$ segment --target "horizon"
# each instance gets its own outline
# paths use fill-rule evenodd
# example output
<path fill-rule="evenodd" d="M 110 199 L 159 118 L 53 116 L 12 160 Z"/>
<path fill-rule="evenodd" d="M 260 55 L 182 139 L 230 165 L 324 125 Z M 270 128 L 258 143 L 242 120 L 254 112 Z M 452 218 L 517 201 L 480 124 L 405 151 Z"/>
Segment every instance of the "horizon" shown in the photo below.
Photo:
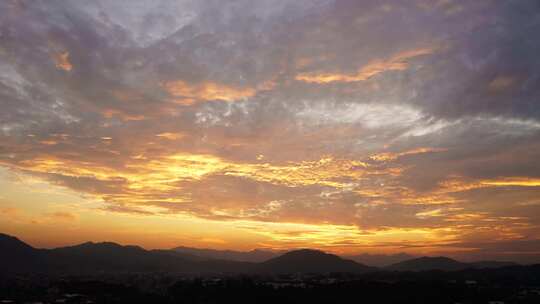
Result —
<path fill-rule="evenodd" d="M 268 260 L 289 253 L 299 251 L 314 251 L 338 256 L 344 259 L 351 259 L 357 263 L 369 266 L 381 268 L 404 261 L 413 260 L 424 258 L 447 258 L 465 263 L 484 262 L 511 262 L 520 265 L 531 265 L 540 264 L 536 261 L 523 263 L 518 261 L 506 260 L 493 260 L 477 258 L 477 259 L 464 260 L 450 256 L 438 255 L 412 255 L 405 252 L 398 252 L 389 254 L 360 252 L 344 254 L 338 252 L 326 251 L 315 248 L 292 248 L 284 250 L 278 250 L 270 248 L 254 248 L 250 250 L 221 249 L 215 248 L 187 247 L 189 246 L 180 245 L 170 248 L 146 248 L 136 244 L 125 244 L 106 240 L 98 241 L 88 241 L 80 243 L 72 244 L 56 247 L 37 247 L 21 239 L 16 236 L 7 234 L 0 232 L 0 236 L 5 236 L 13 238 L 35 249 L 51 250 L 71 247 L 75 247 L 86 244 L 91 244 L 95 245 L 104 244 L 111 244 L 123 247 L 137 247 L 149 252 L 153 250 L 167 250 L 174 251 L 179 248 L 184 249 L 192 249 L 206 251 L 215 251 L 219 252 L 228 251 L 238 253 L 251 253 L 255 251 L 262 251 L 274 254 L 274 256 L 268 258 Z M 376 258 L 384 258 L 400 256 L 406 256 L 405 258 L 398 260 L 398 262 L 388 264 L 383 261 L 371 261 L 371 263 L 354 259 L 362 256 L 366 256 Z M 226 258 L 207 257 L 210 259 L 219 259 L 230 260 Z M 197 257 L 199 254 L 193 253 Z M 231 259 L 232 262 L 237 259 Z"/>
<path fill-rule="evenodd" d="M 538 1 L 471 1 L 239 0 L 232 1 L 164 0 L 99 0 L 83 2 L 7 0 L 0 2 L 0 232 L 15 236 L 37 248 L 55 248 L 92 241 L 105 241 L 151 249 L 169 249 L 181 246 L 203 249 L 246 251 L 255 249 L 281 251 L 309 248 L 344 256 L 359 254 L 446 256 L 462 261 L 495 260 L 540 264 L 540 56 L 540 6 Z"/>

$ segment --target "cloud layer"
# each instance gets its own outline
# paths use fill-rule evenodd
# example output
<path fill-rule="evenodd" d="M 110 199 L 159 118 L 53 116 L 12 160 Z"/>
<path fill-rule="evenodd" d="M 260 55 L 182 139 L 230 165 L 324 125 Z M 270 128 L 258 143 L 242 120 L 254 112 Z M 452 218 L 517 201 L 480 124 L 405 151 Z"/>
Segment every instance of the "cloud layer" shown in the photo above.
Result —
<path fill-rule="evenodd" d="M 540 58 L 540 40 L 535 38 L 540 28 L 540 8 L 537 1 L 354 1 L 342 0 L 128 1 L 73 3 L 62 1 L 12 1 L 0 2 L 0 166 L 36 177 L 104 201 L 103 210 L 141 215 L 172 214 L 222 221 L 259 223 L 249 230 L 285 244 L 315 244 L 319 246 L 416 246 L 481 250 L 484 243 L 534 240 L 540 231 Z M 266 227 L 266 225 L 309 225 L 303 230 Z M 58 212 L 49 217 L 69 218 Z"/>

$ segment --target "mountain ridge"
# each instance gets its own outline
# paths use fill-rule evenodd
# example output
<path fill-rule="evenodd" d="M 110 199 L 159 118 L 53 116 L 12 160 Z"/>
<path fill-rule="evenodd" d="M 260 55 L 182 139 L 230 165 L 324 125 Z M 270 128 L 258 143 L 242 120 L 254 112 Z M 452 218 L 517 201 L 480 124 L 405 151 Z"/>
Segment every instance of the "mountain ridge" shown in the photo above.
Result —
<path fill-rule="evenodd" d="M 291 251 L 262 263 L 259 264 L 259 270 L 262 272 L 279 273 L 296 272 L 315 272 L 319 273 L 338 272 L 363 273 L 378 270 L 376 268 L 357 263 L 351 260 L 344 259 L 336 255 L 323 252 L 318 250 L 308 249 L 301 249 L 299 250 Z"/>
<path fill-rule="evenodd" d="M 415 258 L 417 257 L 406 253 L 386 254 L 379 254 L 361 253 L 359 254 L 345 255 L 344 258 L 352 260 L 359 263 L 374 267 L 384 267 L 400 262 L 411 259 Z"/>
<path fill-rule="evenodd" d="M 396 271 L 429 271 L 433 270 L 448 271 L 456 271 L 468 269 L 475 269 L 496 268 L 519 265 L 517 263 L 500 261 L 482 261 L 467 263 L 458 261 L 447 257 L 442 256 L 432 257 L 424 256 L 407 260 L 390 265 L 384 268 L 385 270 Z"/>
<path fill-rule="evenodd" d="M 170 250 L 181 253 L 188 254 L 202 258 L 211 259 L 222 259 L 234 261 L 247 262 L 262 262 L 268 260 L 277 256 L 277 253 L 260 249 L 254 249 L 249 251 L 222 250 L 203 248 L 195 248 L 191 247 L 179 246 Z"/>
<path fill-rule="evenodd" d="M 0 272 L 15 273 L 19 272 L 80 274 L 95 273 L 140 272 L 203 273 L 231 273 L 244 274 L 264 273 L 268 274 L 301 273 L 363 273 L 381 271 L 427 271 L 431 270 L 454 271 L 469 269 L 495 268 L 518 265 L 510 262 L 490 261 L 482 261 L 470 263 L 461 262 L 445 257 L 420 257 L 399 262 L 383 268 L 372 267 L 329 253 L 318 250 L 308 249 L 293 250 L 260 262 L 254 262 L 202 257 L 174 250 L 147 250 L 141 247 L 132 245 L 122 245 L 111 242 L 87 242 L 76 245 L 49 249 L 36 249 L 15 237 L 0 233 Z"/>

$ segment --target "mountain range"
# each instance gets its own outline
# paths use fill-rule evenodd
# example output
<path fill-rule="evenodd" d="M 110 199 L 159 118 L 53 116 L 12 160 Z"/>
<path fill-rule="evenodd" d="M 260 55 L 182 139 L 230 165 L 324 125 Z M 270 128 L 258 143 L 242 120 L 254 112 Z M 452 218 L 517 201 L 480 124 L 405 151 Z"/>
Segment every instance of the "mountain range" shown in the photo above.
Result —
<path fill-rule="evenodd" d="M 311 272 L 318 273 L 340 272 L 363 273 L 377 271 L 378 269 L 374 267 L 370 267 L 350 260 L 344 259 L 336 255 L 325 253 L 321 251 L 305 249 L 288 252 L 282 255 L 259 264 L 261 268 L 273 273 L 307 273 Z"/>
<path fill-rule="evenodd" d="M 218 250 L 212 249 L 207 249 L 193 248 L 181 246 L 172 249 L 173 251 L 181 253 L 186 254 L 205 259 L 218 259 L 235 261 L 250 262 L 256 263 L 263 262 L 272 258 L 277 257 L 279 253 L 271 251 L 256 249 L 249 251 Z"/>
<path fill-rule="evenodd" d="M 362 253 L 364 254 L 349 255 L 343 257 L 362 264 L 365 264 L 370 266 L 379 267 L 385 267 L 397 263 L 415 258 L 415 256 L 404 253 L 391 254 L 387 255 L 383 254 L 374 254 Z"/>
<path fill-rule="evenodd" d="M 497 268 L 518 265 L 512 262 L 490 261 L 484 261 L 469 263 L 460 262 L 447 257 L 420 257 L 407 260 L 393 264 L 385 268 L 386 270 L 397 271 L 427 271 L 431 270 L 452 271 L 456 271 L 468 269 L 476 269 Z"/>
<path fill-rule="evenodd" d="M 405 260 L 383 268 L 372 267 L 331 254 L 316 250 L 307 249 L 295 250 L 281 254 L 258 250 L 248 252 L 226 251 L 180 247 L 169 250 L 146 250 L 137 246 L 124 246 L 109 242 L 95 243 L 89 242 L 73 246 L 50 249 L 37 249 L 12 236 L 0 234 L 0 273 L 92 274 L 100 273 L 155 272 L 212 274 L 235 273 L 256 274 L 315 273 L 345 272 L 350 273 L 365 273 L 379 271 L 417 271 L 434 270 L 453 271 L 471 268 L 492 268 L 510 266 L 516 264 L 504 262 L 489 262 L 463 263 L 444 257 L 424 257 Z"/>

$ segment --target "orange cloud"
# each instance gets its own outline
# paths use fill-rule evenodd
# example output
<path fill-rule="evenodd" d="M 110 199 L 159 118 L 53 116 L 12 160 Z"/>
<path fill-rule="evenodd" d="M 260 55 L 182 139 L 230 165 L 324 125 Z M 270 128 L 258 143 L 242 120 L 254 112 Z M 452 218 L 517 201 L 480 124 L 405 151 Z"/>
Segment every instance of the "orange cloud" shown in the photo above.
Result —
<path fill-rule="evenodd" d="M 212 100 L 218 100 L 230 102 L 247 98 L 254 96 L 256 94 L 256 90 L 252 88 L 238 88 L 212 82 L 207 82 L 199 84 L 190 84 L 181 80 L 167 82 L 162 85 L 165 89 L 178 103 L 188 105 L 193 103 L 197 100 L 209 101 Z"/>
<path fill-rule="evenodd" d="M 2 214 L 4 216 L 13 218 L 17 216 L 20 212 L 20 210 L 16 208 L 10 207 L 6 207 L 8 208 L 0 208 L 0 214 Z"/>
<path fill-rule="evenodd" d="M 144 120 L 146 116 L 142 115 L 133 115 L 125 113 L 119 110 L 113 109 L 107 109 L 102 112 L 102 113 L 104 117 L 109 118 L 117 117 L 124 121 L 137 121 Z"/>
<path fill-rule="evenodd" d="M 54 145 L 58 144 L 58 142 L 54 140 L 44 140 L 39 142 L 42 144 L 45 145 Z"/>
<path fill-rule="evenodd" d="M 452 204 L 463 202 L 463 199 L 459 199 L 453 196 L 453 194 L 482 188 L 505 187 L 540 187 L 540 179 L 535 179 L 519 177 L 511 177 L 495 179 L 473 180 L 464 180 L 459 177 L 453 177 L 450 179 L 439 183 L 438 188 L 432 191 L 425 193 L 418 193 L 406 188 L 399 188 L 399 190 L 394 192 L 387 190 L 381 192 L 378 197 L 389 197 L 397 199 L 403 204 L 418 205 L 429 205 Z"/>
<path fill-rule="evenodd" d="M 510 177 L 508 178 L 485 180 L 481 181 L 481 184 L 487 186 L 509 186 L 530 187 L 540 187 L 540 179 L 528 178 L 514 177 Z"/>
<path fill-rule="evenodd" d="M 200 241 L 204 243 L 220 244 L 224 244 L 228 243 L 224 240 L 219 238 L 205 237 L 207 238 L 202 238 Z"/>
<path fill-rule="evenodd" d="M 212 155 L 196 154 L 175 154 L 153 159 L 145 159 L 133 158 L 120 169 L 112 168 L 82 161 L 49 157 L 23 161 L 18 164 L 17 168 L 30 172 L 40 174 L 52 174 L 67 177 L 92 179 L 94 185 L 87 190 L 107 201 L 112 202 L 134 204 L 149 204 L 156 201 L 174 203 L 191 201 L 189 189 L 183 189 L 181 185 L 185 182 L 198 181 L 213 175 L 235 176 L 262 182 L 289 187 L 298 187 L 316 185 L 331 187 L 339 189 L 351 189 L 353 183 L 373 175 L 400 174 L 394 170 L 383 170 L 371 167 L 367 164 L 356 160 L 325 158 L 315 161 L 306 161 L 275 165 L 264 163 L 241 163 L 228 161 Z"/>
<path fill-rule="evenodd" d="M 337 82 L 355 82 L 368 80 L 372 77 L 387 71 L 399 71 L 406 70 L 409 65 L 408 60 L 420 56 L 430 54 L 434 52 L 434 48 L 423 48 L 406 51 L 397 54 L 386 60 L 379 59 L 372 61 L 358 70 L 356 74 L 351 75 L 336 73 L 302 73 L 296 76 L 296 80 L 311 83 L 316 83 L 321 84 Z"/>
<path fill-rule="evenodd" d="M 53 58 L 57 69 L 63 70 L 68 72 L 72 70 L 72 65 L 69 59 L 69 52 L 66 51 L 64 52 L 54 54 Z"/>
<path fill-rule="evenodd" d="M 460 180 L 459 177 L 454 177 L 453 179 L 443 182 L 439 185 L 441 186 L 440 191 L 447 193 L 468 191 L 481 188 L 496 187 L 540 187 L 540 179 L 521 177 L 508 177 L 493 179 L 485 179 L 481 180 L 469 181 Z"/>
<path fill-rule="evenodd" d="M 199 179 L 212 174 L 219 174 L 249 178 L 255 180 L 294 187 L 319 184 L 338 188 L 347 187 L 348 183 L 338 180 L 343 179 L 358 179 L 371 172 L 365 169 L 369 166 L 359 161 L 326 158 L 316 161 L 306 161 L 284 165 L 271 165 L 267 163 L 243 163 L 229 162 L 215 156 L 195 154 L 177 154 L 161 159 L 154 160 L 140 164 L 135 164 L 128 166 L 140 172 L 147 172 L 153 176 L 155 181 L 160 180 L 166 181 Z"/>
<path fill-rule="evenodd" d="M 422 148 L 418 148 L 399 153 L 393 153 L 389 152 L 381 153 L 374 155 L 370 157 L 372 160 L 379 161 L 391 161 L 403 156 L 413 155 L 420 154 L 429 153 L 442 152 L 447 151 L 447 149 L 439 148 L 420 147 Z"/>
<path fill-rule="evenodd" d="M 61 211 L 57 212 L 49 213 L 45 214 L 45 217 L 51 220 L 58 221 L 73 221 L 77 220 L 77 216 L 75 214 L 67 212 L 62 212 Z"/>
<path fill-rule="evenodd" d="M 314 161 L 294 162 L 278 165 L 263 163 L 237 163 L 214 156 L 201 154 L 174 154 L 151 160 L 135 160 L 121 169 L 112 169 L 81 161 L 48 158 L 22 162 L 19 167 L 27 172 L 42 173 L 52 173 L 79 178 L 93 178 L 100 181 L 109 182 L 121 180 L 126 182 L 119 185 L 116 192 L 104 193 L 97 190 L 90 194 L 110 203 L 111 208 L 101 209 L 147 216 L 156 215 L 170 216 L 168 208 L 151 205 L 157 201 L 178 206 L 190 202 L 189 189 L 182 189 L 181 181 L 202 180 L 214 174 L 238 176 L 290 187 L 321 185 L 342 189 L 350 189 L 355 192 L 363 191 L 363 195 L 385 201 L 420 205 L 449 204 L 460 202 L 451 196 L 452 193 L 478 187 L 492 187 L 508 185 L 520 185 L 535 186 L 540 185 L 540 180 L 513 178 L 467 182 L 455 178 L 442 184 L 433 192 L 417 193 L 394 182 L 388 172 L 359 161 L 339 159 L 329 157 Z M 437 225 L 424 227 L 417 222 L 408 227 L 382 227 L 363 229 L 351 224 L 336 224 L 332 222 L 292 223 L 286 221 L 272 222 L 251 221 L 249 215 L 243 216 L 231 209 L 217 207 L 209 212 L 217 218 L 226 218 L 229 226 L 233 226 L 250 234 L 262 237 L 273 246 L 286 248 L 297 247 L 311 247 L 341 250 L 355 250 L 360 247 L 399 246 L 405 242 L 414 242 L 415 247 L 429 250 L 461 238 L 489 226 L 493 228 L 490 235 L 501 239 L 520 236 L 520 229 L 526 229 L 526 219 L 492 217 L 484 213 L 467 211 L 462 208 L 449 208 L 441 205 L 429 210 L 417 212 L 414 217 L 419 221 L 437 220 Z M 76 215 L 58 212 L 42 214 L 47 223 L 55 221 L 72 221 L 77 219 Z M 375 179 L 390 182 L 380 186 L 369 183 Z M 186 209 L 182 216 L 199 216 L 196 212 Z M 16 211 L 0 209 L 1 213 L 16 215 Z M 279 202 L 273 202 L 268 207 L 280 209 Z M 206 235 L 205 243 L 215 239 L 215 235 Z M 374 207 L 370 200 L 364 204 Z M 351 186 L 350 180 L 358 183 Z M 227 238 L 218 237 L 228 242 Z M 358 221 L 363 222 L 360 215 Z"/>
<path fill-rule="evenodd" d="M 495 78 L 488 84 L 488 87 L 489 91 L 494 92 L 499 92 L 507 90 L 511 88 L 515 85 L 517 81 L 515 77 L 507 76 L 499 76 Z"/>
<path fill-rule="evenodd" d="M 435 209 L 433 210 L 425 211 L 417 213 L 416 214 L 415 216 L 421 218 L 438 217 L 443 216 L 442 209 Z"/>
<path fill-rule="evenodd" d="M 464 202 L 465 198 L 455 195 L 458 193 L 484 188 L 505 187 L 540 187 L 540 179 L 535 179 L 519 177 L 511 177 L 495 179 L 473 180 L 466 180 L 462 177 L 454 176 L 449 179 L 439 183 L 437 187 L 433 190 L 425 192 L 418 192 L 403 186 L 397 181 L 393 179 L 389 175 L 385 175 L 385 184 L 379 187 L 372 185 L 357 187 L 353 191 L 361 196 L 373 199 L 381 204 L 385 204 L 389 202 L 397 202 L 404 205 L 454 205 Z M 426 217 L 433 216 L 437 213 L 419 213 L 418 217 Z"/>
<path fill-rule="evenodd" d="M 442 228 L 399 228 L 383 227 L 379 229 L 372 229 L 364 230 L 354 225 L 311 224 L 289 223 L 284 222 L 280 223 L 245 221 L 236 221 L 236 226 L 247 231 L 258 234 L 270 239 L 276 246 L 285 248 L 298 247 L 311 247 L 334 250 L 345 252 L 356 251 L 358 247 L 364 248 L 377 247 L 378 252 L 384 250 L 380 245 L 396 244 L 392 246 L 399 247 L 405 241 L 415 243 L 415 247 L 419 247 L 428 248 L 454 241 L 461 232 L 457 229 L 448 227 Z"/>
<path fill-rule="evenodd" d="M 175 140 L 180 139 L 186 136 L 182 133 L 177 133 L 165 132 L 163 133 L 158 134 L 155 136 L 162 138 L 170 140 Z"/>

